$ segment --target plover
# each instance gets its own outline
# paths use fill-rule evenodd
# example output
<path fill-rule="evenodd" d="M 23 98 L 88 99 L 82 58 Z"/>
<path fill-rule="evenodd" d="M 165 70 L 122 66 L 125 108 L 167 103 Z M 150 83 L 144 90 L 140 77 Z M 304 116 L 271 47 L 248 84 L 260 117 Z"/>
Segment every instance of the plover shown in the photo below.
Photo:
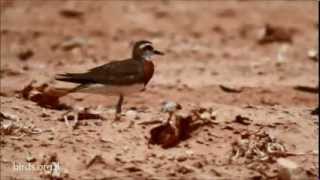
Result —
<path fill-rule="evenodd" d="M 58 74 L 55 78 L 56 80 L 74 83 L 79 84 L 75 87 L 67 90 L 63 95 L 75 92 L 92 93 L 107 95 L 115 95 L 119 97 L 116 107 L 116 114 L 115 118 L 118 119 L 120 118 L 123 100 L 124 100 L 124 96 L 133 93 L 143 91 L 150 80 L 153 76 L 154 72 L 154 65 L 151 59 L 153 55 L 164 55 L 164 53 L 154 49 L 151 42 L 145 40 L 141 40 L 136 42 L 133 47 L 132 54 L 131 58 L 125 60 L 117 61 L 112 61 L 106 64 L 90 69 L 86 72 L 82 73 L 74 73 Z"/>

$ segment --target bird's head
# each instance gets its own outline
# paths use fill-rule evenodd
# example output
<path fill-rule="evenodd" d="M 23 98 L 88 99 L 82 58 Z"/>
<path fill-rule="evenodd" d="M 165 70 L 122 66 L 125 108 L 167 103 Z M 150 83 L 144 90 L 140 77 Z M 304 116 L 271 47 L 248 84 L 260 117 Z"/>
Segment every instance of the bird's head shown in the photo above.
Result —
<path fill-rule="evenodd" d="M 164 55 L 164 53 L 157 50 L 153 48 L 152 43 L 150 41 L 142 40 L 141 41 L 137 41 L 134 45 L 132 53 L 132 57 L 135 59 L 151 60 L 151 57 L 154 55 Z"/>

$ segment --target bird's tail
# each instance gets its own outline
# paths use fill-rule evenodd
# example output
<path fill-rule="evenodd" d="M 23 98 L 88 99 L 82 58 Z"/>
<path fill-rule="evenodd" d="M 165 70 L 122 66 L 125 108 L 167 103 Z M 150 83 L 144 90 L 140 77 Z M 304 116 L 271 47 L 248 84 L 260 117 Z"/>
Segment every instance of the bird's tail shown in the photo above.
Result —
<path fill-rule="evenodd" d="M 60 74 L 56 75 L 55 79 L 61 81 L 69 82 L 74 83 L 84 84 L 88 82 L 88 80 L 86 76 L 86 74 L 80 73 L 67 73 L 65 74 Z"/>

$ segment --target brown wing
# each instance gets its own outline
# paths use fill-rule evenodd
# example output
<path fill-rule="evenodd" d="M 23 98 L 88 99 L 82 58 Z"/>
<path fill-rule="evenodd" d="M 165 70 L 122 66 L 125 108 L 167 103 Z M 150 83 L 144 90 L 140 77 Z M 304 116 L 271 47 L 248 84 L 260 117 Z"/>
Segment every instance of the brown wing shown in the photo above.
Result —
<path fill-rule="evenodd" d="M 56 79 L 58 80 L 76 83 L 85 84 L 97 83 L 101 84 L 124 85 L 139 83 L 144 83 L 143 62 L 129 59 L 122 61 L 114 61 L 107 64 L 90 69 L 87 73 L 70 73 L 59 75 Z"/>

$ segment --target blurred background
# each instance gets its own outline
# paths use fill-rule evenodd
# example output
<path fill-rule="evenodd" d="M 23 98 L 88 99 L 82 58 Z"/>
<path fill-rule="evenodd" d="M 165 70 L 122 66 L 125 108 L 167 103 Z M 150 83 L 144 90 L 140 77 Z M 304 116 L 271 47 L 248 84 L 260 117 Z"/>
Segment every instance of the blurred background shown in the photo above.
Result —
<path fill-rule="evenodd" d="M 152 41 L 156 47 L 166 52 L 166 56 L 155 60 L 157 65 L 155 78 L 151 81 L 153 85 L 170 85 L 183 84 L 193 87 L 201 87 L 226 83 L 248 86 L 289 86 L 298 84 L 305 85 L 315 85 L 317 81 L 317 62 L 309 59 L 308 54 L 317 49 L 318 14 L 316 2 L 310 1 L 261 1 L 257 2 L 239 1 L 206 1 L 196 2 L 174 1 L 136 1 L 132 2 L 122 1 L 39 1 L 35 0 L 27 1 L 1 0 L 1 76 L 5 82 L 1 90 L 8 91 L 33 79 L 40 81 L 48 81 L 57 73 L 69 71 L 83 71 L 96 65 L 105 63 L 111 60 L 125 59 L 131 55 L 131 46 L 134 41 L 145 39 Z M 12 77 L 10 74 L 24 74 Z"/>

